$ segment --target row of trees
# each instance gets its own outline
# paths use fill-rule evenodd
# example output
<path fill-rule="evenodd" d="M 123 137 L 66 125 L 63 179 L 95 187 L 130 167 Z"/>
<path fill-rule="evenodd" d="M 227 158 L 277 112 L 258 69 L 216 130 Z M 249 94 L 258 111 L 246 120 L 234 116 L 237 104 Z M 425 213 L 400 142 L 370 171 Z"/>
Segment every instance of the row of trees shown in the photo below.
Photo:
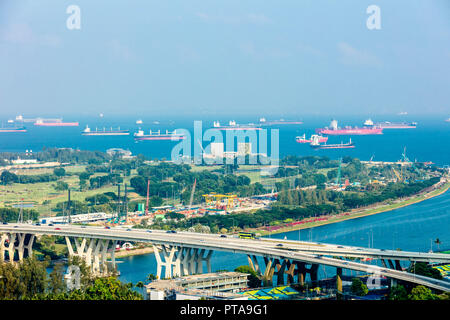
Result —
<path fill-rule="evenodd" d="M 81 275 L 81 288 L 71 290 L 67 288 L 64 279 L 64 272 L 65 266 L 62 264 L 56 264 L 50 274 L 45 270 L 49 265 L 49 258 L 42 262 L 33 257 L 29 257 L 16 265 L 9 263 L 0 263 L 0 299 L 3 300 L 104 300 L 141 300 L 142 296 L 134 290 L 131 283 L 126 284 L 121 282 L 114 276 L 102 278 L 94 278 L 85 264 L 75 257 L 68 263 L 79 267 Z"/>

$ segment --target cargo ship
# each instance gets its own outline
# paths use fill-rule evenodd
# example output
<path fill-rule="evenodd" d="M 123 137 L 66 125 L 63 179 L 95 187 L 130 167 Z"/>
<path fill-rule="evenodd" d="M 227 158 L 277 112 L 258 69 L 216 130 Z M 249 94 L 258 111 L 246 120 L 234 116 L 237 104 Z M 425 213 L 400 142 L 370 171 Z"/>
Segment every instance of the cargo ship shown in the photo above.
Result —
<path fill-rule="evenodd" d="M 138 130 L 138 132 L 134 134 L 134 139 L 138 141 L 141 140 L 182 140 L 186 138 L 185 135 L 177 133 L 175 129 L 173 132 L 169 132 L 167 129 L 165 134 L 161 134 L 160 130 L 156 131 L 158 132 L 152 132 L 150 129 L 150 133 L 148 135 L 144 134 L 144 130 Z"/>
<path fill-rule="evenodd" d="M 303 124 L 303 122 L 299 121 L 284 120 L 284 119 L 268 121 L 264 118 L 260 118 L 259 120 L 259 124 L 264 126 L 277 125 L 290 125 Z"/>
<path fill-rule="evenodd" d="M 299 143 L 312 143 L 314 135 L 309 139 L 306 139 L 306 135 L 304 134 L 301 136 L 297 136 L 296 138 L 296 142 Z M 321 143 L 326 143 L 328 139 L 329 138 L 325 136 L 318 136 L 318 142 Z"/>
<path fill-rule="evenodd" d="M 384 129 L 412 129 L 417 127 L 417 122 L 413 122 L 409 123 L 405 122 L 400 122 L 398 123 L 386 121 L 382 122 L 374 123 L 371 119 L 367 119 L 364 123 L 365 126 L 372 127 L 376 127 Z"/>
<path fill-rule="evenodd" d="M 62 119 L 50 120 L 40 119 L 36 119 L 36 122 L 33 124 L 36 126 L 77 126 L 80 124 L 77 122 L 63 122 Z"/>
<path fill-rule="evenodd" d="M 359 128 L 360 127 L 353 127 L 347 126 L 343 128 L 338 127 L 338 123 L 336 120 L 332 120 L 330 124 L 330 128 L 327 127 L 323 128 L 316 129 L 316 133 L 320 134 L 331 135 L 369 135 L 382 134 L 383 128 L 375 127 L 375 126 Z"/>
<path fill-rule="evenodd" d="M 214 121 L 213 126 L 214 129 L 223 130 L 261 130 L 263 129 L 259 127 L 252 123 L 244 125 L 238 124 L 234 121 L 229 121 L 229 125 L 227 126 L 221 126 L 219 121 Z"/>
<path fill-rule="evenodd" d="M 316 149 L 314 150 L 325 149 L 340 149 L 355 148 L 355 147 L 354 143 L 350 139 L 348 143 L 332 144 L 322 144 L 322 145 L 318 143 L 318 136 L 317 136 L 313 138 L 313 142 L 310 144 L 311 148 Z"/>
<path fill-rule="evenodd" d="M 83 130 L 82 135 L 91 136 L 111 136 L 128 135 L 130 134 L 129 130 L 120 130 L 120 126 L 117 130 L 113 130 L 112 128 L 109 130 L 104 129 L 99 131 L 96 127 L 96 129 L 95 131 L 91 131 L 91 130 L 87 125 L 86 128 Z"/>
<path fill-rule="evenodd" d="M 2 127 L 4 126 L 0 127 L 0 133 L 8 133 L 23 132 L 27 132 L 26 128 L 22 126 L 23 127 Z"/>

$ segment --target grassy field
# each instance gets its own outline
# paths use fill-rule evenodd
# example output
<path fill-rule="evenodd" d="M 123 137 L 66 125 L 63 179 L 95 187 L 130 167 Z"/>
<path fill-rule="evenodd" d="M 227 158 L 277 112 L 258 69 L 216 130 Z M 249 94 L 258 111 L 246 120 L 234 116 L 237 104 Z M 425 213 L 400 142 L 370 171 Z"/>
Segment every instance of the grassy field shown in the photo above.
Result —
<path fill-rule="evenodd" d="M 20 204 L 22 197 L 24 204 L 33 204 L 35 209 L 42 215 L 51 215 L 55 214 L 50 209 L 55 206 L 58 202 L 62 202 L 67 200 L 68 191 L 55 191 L 56 180 L 51 182 L 46 182 L 30 184 L 21 184 L 17 183 L 10 185 L 0 185 L 0 207 L 9 206 L 16 204 Z M 106 192 L 117 192 L 117 187 L 111 185 L 96 189 L 89 189 L 79 192 L 79 179 L 77 175 L 61 177 L 61 181 L 66 182 L 71 190 L 71 200 L 83 201 L 87 197 Z M 35 174 L 53 173 L 53 169 L 34 169 L 32 170 L 22 170 L 24 174 L 30 175 Z M 144 199 L 130 189 L 130 177 L 124 177 L 124 182 L 128 184 L 129 189 L 129 198 L 132 200 Z M 65 168 L 68 173 L 75 173 L 84 171 L 85 166 L 70 166 Z M 96 173 L 91 177 L 106 175 L 106 173 Z M 45 200 L 46 204 L 43 204 Z M 123 187 L 121 191 L 123 192 Z"/>

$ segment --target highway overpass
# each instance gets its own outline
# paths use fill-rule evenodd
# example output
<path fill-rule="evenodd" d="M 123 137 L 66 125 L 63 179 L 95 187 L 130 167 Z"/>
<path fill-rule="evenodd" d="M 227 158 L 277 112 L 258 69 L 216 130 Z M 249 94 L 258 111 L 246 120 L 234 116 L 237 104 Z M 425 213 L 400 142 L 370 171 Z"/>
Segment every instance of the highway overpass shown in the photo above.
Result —
<path fill-rule="evenodd" d="M 35 236 L 45 234 L 65 237 L 70 256 L 79 256 L 87 262 L 94 272 L 104 272 L 107 259 L 107 253 L 111 255 L 112 264 L 115 264 L 114 256 L 115 246 L 118 241 L 125 241 L 149 243 L 154 246 L 158 269 L 157 275 L 161 278 L 162 268 L 166 268 L 163 276 L 168 277 L 197 273 L 201 273 L 204 261 L 210 273 L 210 259 L 213 251 L 223 251 L 246 254 L 249 259 L 249 263 L 261 276 L 262 280 L 271 281 L 274 274 L 280 284 L 283 280 L 286 273 L 292 280 L 295 272 L 303 282 L 305 276 L 308 272 L 313 282 L 317 276 L 317 266 L 322 265 L 336 267 L 338 277 L 344 269 L 359 271 L 422 285 L 442 291 L 450 291 L 450 283 L 394 269 L 341 259 L 346 257 L 387 259 L 434 262 L 450 262 L 450 255 L 370 249 L 364 248 L 273 239 L 241 239 L 229 236 L 223 238 L 219 235 L 184 232 L 170 233 L 163 231 L 153 230 L 95 227 L 68 225 L 53 226 L 22 224 L 0 225 L 0 258 L 15 256 L 16 251 L 21 260 L 26 253 L 32 255 L 32 246 Z M 264 258 L 265 270 L 261 268 L 256 257 Z M 305 265 L 311 265 L 309 269 Z"/>

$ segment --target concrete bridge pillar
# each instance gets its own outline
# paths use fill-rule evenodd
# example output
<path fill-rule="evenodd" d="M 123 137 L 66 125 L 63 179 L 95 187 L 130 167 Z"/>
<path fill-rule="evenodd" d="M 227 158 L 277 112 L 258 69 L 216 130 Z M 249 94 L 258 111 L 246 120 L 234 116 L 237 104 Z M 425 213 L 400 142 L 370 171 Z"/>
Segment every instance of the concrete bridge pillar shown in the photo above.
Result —
<path fill-rule="evenodd" d="M 15 254 L 17 250 L 17 256 L 19 261 L 21 261 L 28 256 L 32 256 L 32 246 L 34 242 L 35 235 L 31 234 L 21 233 L 4 233 L 0 235 L 0 261 L 9 262 L 14 262 Z M 6 259 L 6 253 L 8 253 L 8 259 Z"/>
<path fill-rule="evenodd" d="M 101 276 L 109 274 L 111 271 L 115 271 L 115 248 L 117 241 L 112 242 L 112 246 L 110 248 L 110 240 L 96 239 L 89 239 L 89 244 L 87 238 L 82 238 L 80 242 L 77 238 L 70 239 L 72 238 L 66 236 L 65 238 L 69 253 L 69 257 L 77 256 L 84 261 L 86 265 L 95 276 Z M 107 257 L 108 252 L 110 253 L 113 270 L 109 270 L 108 266 Z M 75 244 L 75 251 L 72 244 L 72 240 Z"/>
<path fill-rule="evenodd" d="M 336 283 L 337 291 L 340 293 L 342 293 L 343 288 L 342 287 L 342 268 L 338 267 L 336 270 Z"/>
<path fill-rule="evenodd" d="M 164 278 L 170 278 L 183 275 L 196 274 L 203 273 L 203 262 L 206 262 L 207 272 L 211 273 L 211 265 L 210 261 L 213 251 L 211 250 L 183 247 L 163 245 L 153 245 L 156 261 L 157 259 L 157 276 L 160 280 L 163 266 L 165 269 Z"/>

